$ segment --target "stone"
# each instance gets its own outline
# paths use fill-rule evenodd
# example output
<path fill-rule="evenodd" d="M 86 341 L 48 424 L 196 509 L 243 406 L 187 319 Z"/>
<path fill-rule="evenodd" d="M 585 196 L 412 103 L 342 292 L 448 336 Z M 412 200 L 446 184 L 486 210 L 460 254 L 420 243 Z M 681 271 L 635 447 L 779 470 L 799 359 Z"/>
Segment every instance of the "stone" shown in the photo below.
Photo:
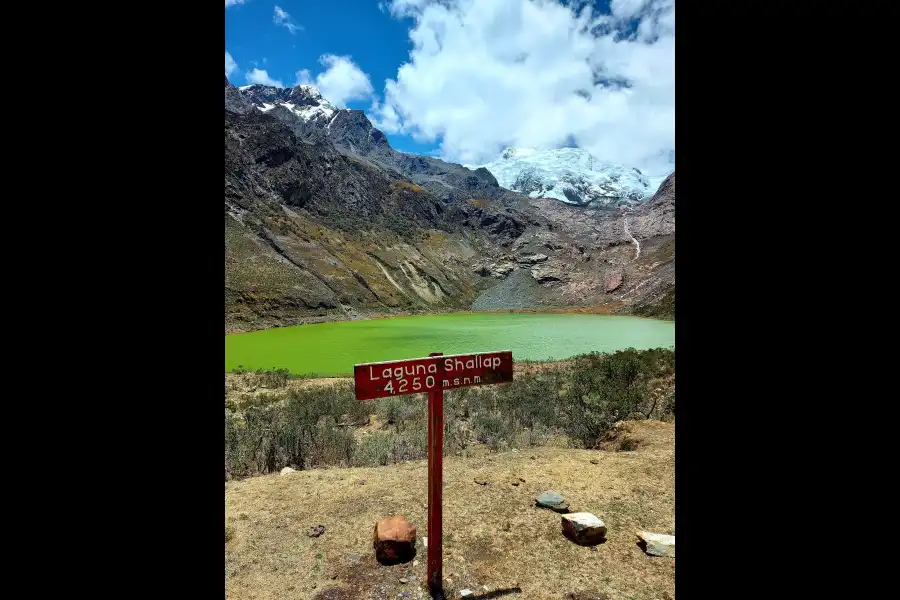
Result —
<path fill-rule="evenodd" d="M 285 475 L 296 472 L 296 470 L 290 467 L 285 467 L 280 471 L 280 475 Z"/>
<path fill-rule="evenodd" d="M 603 521 L 591 513 L 583 512 L 566 514 L 562 516 L 562 525 L 564 534 L 574 542 L 581 545 L 593 545 L 601 542 L 605 537 L 607 532 L 607 528 Z"/>
<path fill-rule="evenodd" d="M 410 581 L 407 578 L 403 577 L 402 576 L 399 580 L 400 583 L 402 584 L 406 584 Z"/>
<path fill-rule="evenodd" d="M 591 458 L 590 463 L 595 465 L 600 463 L 599 462 L 597 459 L 592 459 Z"/>
<path fill-rule="evenodd" d="M 528 265 L 536 264 L 542 262 L 547 261 L 549 257 L 547 255 L 539 253 L 528 255 L 521 255 L 516 258 L 517 262 L 521 264 L 530 264 Z"/>
<path fill-rule="evenodd" d="M 636 532 L 637 537 L 645 543 L 645 552 L 650 555 L 664 557 L 675 557 L 675 536 L 664 534 L 660 534 L 644 531 Z"/>
<path fill-rule="evenodd" d="M 562 513 L 568 512 L 569 507 L 567 502 L 562 495 L 555 491 L 551 490 L 541 493 L 536 499 L 537 506 L 550 509 Z"/>
<path fill-rule="evenodd" d="M 308 533 L 307 533 L 309 537 L 318 537 L 325 533 L 326 529 L 324 525 L 319 525 L 309 528 Z"/>
<path fill-rule="evenodd" d="M 415 548 L 416 528 L 402 515 L 396 515 L 376 522 L 373 537 L 373 542 L 376 558 L 381 564 L 394 564 L 411 561 L 415 554 Z"/>
<path fill-rule="evenodd" d="M 607 275 L 605 283 L 605 291 L 610 294 L 621 286 L 624 280 L 624 269 L 615 269 Z"/>
<path fill-rule="evenodd" d="M 468 597 L 472 597 L 474 595 L 473 591 L 467 588 L 467 589 L 460 590 L 460 597 L 464 598 Z"/>
<path fill-rule="evenodd" d="M 561 268 L 545 264 L 541 264 L 531 270 L 532 278 L 541 283 L 549 283 L 559 281 L 568 281 L 568 276 Z"/>
<path fill-rule="evenodd" d="M 480 485 L 485 486 L 489 483 L 486 479 L 475 477 L 474 480 L 475 483 Z"/>

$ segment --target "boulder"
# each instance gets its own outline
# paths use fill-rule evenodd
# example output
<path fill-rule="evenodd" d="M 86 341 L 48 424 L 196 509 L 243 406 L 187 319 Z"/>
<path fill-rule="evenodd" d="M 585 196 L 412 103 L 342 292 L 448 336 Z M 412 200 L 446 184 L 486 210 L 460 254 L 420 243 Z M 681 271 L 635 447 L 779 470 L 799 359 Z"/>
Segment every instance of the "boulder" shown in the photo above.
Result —
<path fill-rule="evenodd" d="M 605 289 L 607 293 L 611 293 L 620 287 L 624 280 L 624 269 L 616 269 L 607 274 L 605 284 Z"/>
<path fill-rule="evenodd" d="M 653 533 L 645 531 L 639 531 L 635 534 L 645 545 L 645 552 L 650 555 L 654 556 L 669 557 L 675 558 L 675 536 L 670 535 Z"/>
<path fill-rule="evenodd" d="M 297 471 L 294 469 L 289 467 L 285 467 L 280 471 L 280 475 L 286 475 L 291 473 L 295 473 Z"/>
<path fill-rule="evenodd" d="M 581 545 L 593 545 L 601 542 L 606 536 L 607 528 L 603 521 L 591 513 L 583 512 L 578 513 L 564 514 L 562 517 L 562 525 L 564 534 L 573 541 Z"/>
<path fill-rule="evenodd" d="M 407 562 L 415 556 L 415 545 L 416 529 L 402 514 L 376 521 L 374 530 L 373 545 L 377 560 L 383 564 L 396 564 L 402 562 Z"/>
<path fill-rule="evenodd" d="M 548 283 L 558 281 L 567 281 L 568 279 L 567 275 L 560 268 L 545 264 L 541 264 L 531 269 L 531 274 L 534 279 L 540 283 Z"/>
<path fill-rule="evenodd" d="M 549 257 L 547 255 L 539 253 L 534 254 L 526 255 L 520 255 L 516 257 L 517 262 L 521 264 L 527 264 L 531 265 L 546 261 Z"/>
<path fill-rule="evenodd" d="M 536 499 L 537 506 L 550 509 L 560 513 L 564 513 L 568 512 L 569 506 L 567 502 L 562 495 L 555 491 L 550 490 L 542 493 Z"/>

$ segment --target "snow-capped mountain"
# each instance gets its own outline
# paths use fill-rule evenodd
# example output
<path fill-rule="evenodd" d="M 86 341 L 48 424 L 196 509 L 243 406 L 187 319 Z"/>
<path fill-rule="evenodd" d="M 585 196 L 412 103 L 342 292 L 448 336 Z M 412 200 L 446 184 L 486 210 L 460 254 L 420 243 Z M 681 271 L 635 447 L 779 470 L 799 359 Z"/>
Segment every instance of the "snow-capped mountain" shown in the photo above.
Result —
<path fill-rule="evenodd" d="M 636 168 L 602 163 L 585 150 L 578 148 L 566 148 L 543 150 L 531 148 L 507 148 L 496 161 L 480 166 L 491 172 L 502 187 L 533 197 L 553 198 L 570 204 L 593 207 L 637 204 L 650 198 L 666 175 L 653 181 Z M 473 170 L 477 166 L 465 165 Z"/>
<path fill-rule="evenodd" d="M 256 84 L 238 87 L 243 97 L 263 112 L 268 112 L 278 109 L 283 110 L 298 118 L 301 122 L 320 121 L 326 126 L 336 117 L 339 109 L 323 98 L 318 89 L 310 85 L 301 85 L 291 88 L 282 88 Z"/>

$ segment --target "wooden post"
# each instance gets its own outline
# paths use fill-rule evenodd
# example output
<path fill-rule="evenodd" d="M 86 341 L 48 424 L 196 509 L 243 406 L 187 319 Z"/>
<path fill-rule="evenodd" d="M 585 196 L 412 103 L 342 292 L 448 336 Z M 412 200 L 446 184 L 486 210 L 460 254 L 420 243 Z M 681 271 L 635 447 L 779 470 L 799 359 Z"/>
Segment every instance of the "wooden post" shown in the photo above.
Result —
<path fill-rule="evenodd" d="M 427 556 L 429 588 L 435 597 L 442 597 L 443 588 L 442 581 L 442 461 L 444 424 L 443 419 L 443 389 L 439 386 L 428 392 L 428 536 Z M 429 356 L 442 356 L 442 353 L 433 353 Z M 441 367 L 440 372 L 442 377 L 443 370 Z"/>

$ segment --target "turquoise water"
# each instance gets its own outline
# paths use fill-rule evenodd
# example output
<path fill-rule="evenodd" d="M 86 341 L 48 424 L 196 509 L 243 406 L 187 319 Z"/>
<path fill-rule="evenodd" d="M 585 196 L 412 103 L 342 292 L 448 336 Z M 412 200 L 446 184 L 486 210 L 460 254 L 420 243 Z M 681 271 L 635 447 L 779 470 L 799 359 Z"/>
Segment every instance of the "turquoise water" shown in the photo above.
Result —
<path fill-rule="evenodd" d="M 625 316 L 550 314 L 497 314 L 475 313 L 391 318 L 307 325 L 228 335 L 225 339 L 225 365 L 227 371 L 239 366 L 247 369 L 270 368 L 286 368 L 296 374 L 316 374 L 322 376 L 352 375 L 353 364 L 427 356 L 432 351 L 450 354 L 512 350 L 514 360 L 537 360 L 562 359 L 591 351 L 608 352 L 624 349 L 675 348 L 675 322 Z"/>

